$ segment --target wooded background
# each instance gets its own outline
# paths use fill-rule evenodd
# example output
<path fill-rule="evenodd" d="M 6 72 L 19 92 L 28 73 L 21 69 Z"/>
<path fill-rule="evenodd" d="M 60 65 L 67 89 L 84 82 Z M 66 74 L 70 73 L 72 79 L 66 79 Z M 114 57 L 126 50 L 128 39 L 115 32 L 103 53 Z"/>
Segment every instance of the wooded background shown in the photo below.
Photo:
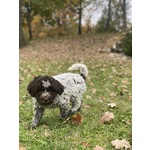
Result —
<path fill-rule="evenodd" d="M 23 0 L 19 0 L 19 47 L 22 47 L 26 42 L 35 38 L 44 38 L 50 36 L 58 36 L 74 34 L 92 34 L 104 32 L 126 32 L 132 26 L 131 15 L 131 0 L 60 0 Z M 95 23 L 92 22 L 95 14 L 97 14 L 98 21 Z"/>

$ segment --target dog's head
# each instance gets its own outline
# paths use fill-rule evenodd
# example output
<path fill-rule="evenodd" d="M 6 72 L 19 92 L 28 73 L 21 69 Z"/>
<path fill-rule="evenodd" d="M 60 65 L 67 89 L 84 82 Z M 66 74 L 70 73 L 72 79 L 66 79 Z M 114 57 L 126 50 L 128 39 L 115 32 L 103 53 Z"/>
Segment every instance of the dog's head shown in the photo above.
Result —
<path fill-rule="evenodd" d="M 64 86 L 58 81 L 53 78 L 54 77 L 44 76 L 37 76 L 39 77 L 35 77 L 29 84 L 27 88 L 28 91 L 31 96 L 36 98 L 37 101 L 42 105 L 47 105 L 52 104 L 57 94 L 61 95 L 62 94 L 64 90 Z"/>

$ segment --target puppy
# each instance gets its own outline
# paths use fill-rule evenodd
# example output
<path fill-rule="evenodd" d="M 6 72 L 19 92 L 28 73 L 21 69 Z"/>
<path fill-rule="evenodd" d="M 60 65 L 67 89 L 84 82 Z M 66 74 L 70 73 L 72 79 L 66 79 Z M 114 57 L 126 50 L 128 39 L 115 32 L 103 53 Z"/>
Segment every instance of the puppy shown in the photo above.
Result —
<path fill-rule="evenodd" d="M 86 90 L 86 86 L 85 82 L 88 75 L 88 70 L 85 64 L 73 64 L 68 70 L 70 71 L 79 70 L 80 74 L 71 73 L 67 73 L 61 74 L 54 76 L 39 76 L 34 78 L 29 84 L 27 88 L 27 89 L 33 100 L 34 106 L 34 113 L 32 123 L 28 128 L 31 129 L 35 129 L 42 117 L 46 108 L 52 108 L 59 107 L 60 109 L 60 119 L 65 118 L 73 114 L 79 110 L 80 110 L 82 103 L 83 102 L 82 97 Z M 71 108 L 70 106 L 71 103 Z"/>

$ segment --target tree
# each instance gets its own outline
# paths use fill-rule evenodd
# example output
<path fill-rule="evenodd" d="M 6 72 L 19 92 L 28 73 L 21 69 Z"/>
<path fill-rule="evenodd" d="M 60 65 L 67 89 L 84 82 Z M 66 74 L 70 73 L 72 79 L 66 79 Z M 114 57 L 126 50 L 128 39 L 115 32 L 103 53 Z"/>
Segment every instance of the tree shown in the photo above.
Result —
<path fill-rule="evenodd" d="M 113 0 L 109 0 L 108 5 L 108 16 L 106 24 L 106 31 L 108 31 L 110 26 L 111 16 L 111 1 Z"/>
<path fill-rule="evenodd" d="M 129 25 L 129 20 L 127 20 L 127 15 L 130 10 L 130 1 L 128 0 L 108 0 L 108 2 L 107 4 L 104 0 L 103 3 L 103 9 L 101 6 L 102 11 L 102 15 L 97 24 L 97 31 L 109 31 L 107 30 L 112 31 L 126 31 L 127 27 L 128 23 Z M 105 30 L 104 27 L 104 23 L 105 25 Z"/>
<path fill-rule="evenodd" d="M 123 0 L 122 8 L 123 12 L 123 31 L 126 31 L 127 26 L 126 17 L 126 0 Z"/>
<path fill-rule="evenodd" d="M 25 5 L 27 11 L 26 20 L 27 18 L 28 28 L 29 36 L 29 40 L 32 40 L 32 35 L 31 22 L 31 13 L 32 9 L 31 8 L 31 4 L 28 3 L 30 2 L 26 2 Z"/>
<path fill-rule="evenodd" d="M 78 34 L 82 34 L 82 17 L 83 9 L 85 8 L 93 2 L 89 0 L 68 0 L 66 1 L 67 3 L 68 8 L 78 15 Z"/>
<path fill-rule="evenodd" d="M 21 12 L 22 8 L 22 0 L 19 0 L 19 48 L 25 45 L 25 41 L 22 28 L 22 10 Z"/>

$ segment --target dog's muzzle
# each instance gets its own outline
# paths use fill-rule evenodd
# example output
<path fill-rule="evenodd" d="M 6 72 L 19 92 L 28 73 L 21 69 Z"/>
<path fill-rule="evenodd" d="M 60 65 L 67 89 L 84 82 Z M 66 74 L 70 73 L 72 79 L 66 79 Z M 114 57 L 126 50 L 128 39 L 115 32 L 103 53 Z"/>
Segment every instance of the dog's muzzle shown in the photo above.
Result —
<path fill-rule="evenodd" d="M 41 100 L 42 98 L 45 102 L 48 101 L 51 96 L 49 92 L 45 91 L 41 94 Z"/>

